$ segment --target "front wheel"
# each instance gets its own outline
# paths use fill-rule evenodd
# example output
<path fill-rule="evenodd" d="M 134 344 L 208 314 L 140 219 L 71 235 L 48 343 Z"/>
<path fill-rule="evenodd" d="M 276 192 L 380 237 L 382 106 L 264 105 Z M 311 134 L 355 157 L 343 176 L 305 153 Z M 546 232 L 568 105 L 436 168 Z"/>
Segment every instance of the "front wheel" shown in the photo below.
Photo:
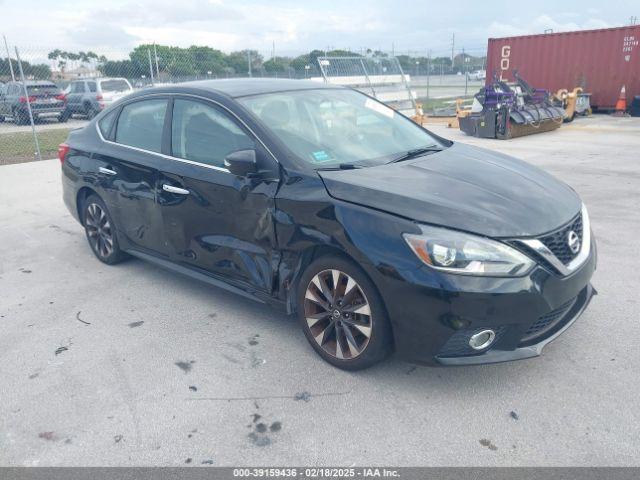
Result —
<path fill-rule="evenodd" d="M 358 370 L 367 368 L 381 361 L 392 351 L 392 333 L 385 309 L 379 294 L 368 276 L 355 264 L 345 258 L 331 255 L 316 259 L 305 271 L 298 286 L 297 305 L 298 317 L 308 341 L 320 356 L 329 363 L 344 370 Z"/>
<path fill-rule="evenodd" d="M 115 226 L 104 202 L 97 195 L 91 195 L 83 202 L 83 215 L 82 217 L 86 235 L 88 242 L 93 252 L 98 259 L 104 263 L 111 265 L 118 263 L 127 258 L 127 254 L 120 249 L 117 239 Z"/>

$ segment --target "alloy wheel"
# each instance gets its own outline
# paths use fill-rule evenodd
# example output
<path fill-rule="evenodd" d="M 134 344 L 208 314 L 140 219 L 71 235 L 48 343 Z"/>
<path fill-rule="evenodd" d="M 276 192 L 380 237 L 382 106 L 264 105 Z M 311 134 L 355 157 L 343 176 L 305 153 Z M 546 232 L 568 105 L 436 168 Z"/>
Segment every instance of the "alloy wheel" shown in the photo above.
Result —
<path fill-rule="evenodd" d="M 114 244 L 112 228 L 108 218 L 101 206 L 96 203 L 90 203 L 86 208 L 85 224 L 89 241 L 93 249 L 97 253 L 103 258 L 109 257 L 113 251 Z"/>
<path fill-rule="evenodd" d="M 328 354 L 339 359 L 352 359 L 358 357 L 366 348 L 371 338 L 373 323 L 370 305 L 362 289 L 352 277 L 337 269 L 322 270 L 312 278 L 307 287 L 305 294 L 304 306 L 306 322 L 311 333 L 318 345 Z"/>

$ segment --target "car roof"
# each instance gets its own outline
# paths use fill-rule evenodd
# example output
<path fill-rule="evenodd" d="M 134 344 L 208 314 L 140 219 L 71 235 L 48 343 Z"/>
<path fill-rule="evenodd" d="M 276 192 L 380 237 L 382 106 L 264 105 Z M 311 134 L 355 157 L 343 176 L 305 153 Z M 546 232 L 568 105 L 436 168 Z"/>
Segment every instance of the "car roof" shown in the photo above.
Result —
<path fill-rule="evenodd" d="M 281 79 L 273 78 L 243 78 L 241 79 L 228 79 L 206 80 L 187 82 L 175 85 L 174 87 L 184 87 L 197 88 L 203 90 L 207 90 L 218 93 L 222 93 L 232 97 L 238 97 L 286 91 L 332 88 L 344 88 L 339 86 L 327 84 L 322 82 L 307 80 Z"/>

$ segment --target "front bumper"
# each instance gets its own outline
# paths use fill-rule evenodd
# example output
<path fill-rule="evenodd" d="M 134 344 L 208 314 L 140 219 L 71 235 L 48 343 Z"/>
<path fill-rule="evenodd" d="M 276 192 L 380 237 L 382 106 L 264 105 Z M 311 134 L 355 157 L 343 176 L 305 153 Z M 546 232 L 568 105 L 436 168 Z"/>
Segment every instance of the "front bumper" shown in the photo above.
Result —
<path fill-rule="evenodd" d="M 498 363 L 535 357 L 540 355 L 545 346 L 554 340 L 572 325 L 577 320 L 587 307 L 593 297 L 597 292 L 591 284 L 588 284 L 578 297 L 572 308 L 563 316 L 553 329 L 535 343 L 528 345 L 520 346 L 513 350 L 488 349 L 487 351 L 476 355 L 457 356 L 436 356 L 436 361 L 440 364 L 450 366 L 473 365 L 493 363 Z"/>
<path fill-rule="evenodd" d="M 440 365 L 463 365 L 493 363 L 522 359 L 538 356 L 546 345 L 565 331 L 586 309 L 595 292 L 590 282 L 597 264 L 597 251 L 594 239 L 589 257 L 580 268 L 568 276 L 562 276 L 541 266 L 534 268 L 527 276 L 515 278 L 476 277 L 441 273 L 425 266 L 412 270 L 396 271 L 390 276 L 388 267 L 383 271 L 376 269 L 370 272 L 384 300 L 393 328 L 396 351 L 400 356 L 417 363 Z M 467 336 L 484 329 L 496 330 L 496 339 L 486 351 L 475 352 L 468 347 Z"/>

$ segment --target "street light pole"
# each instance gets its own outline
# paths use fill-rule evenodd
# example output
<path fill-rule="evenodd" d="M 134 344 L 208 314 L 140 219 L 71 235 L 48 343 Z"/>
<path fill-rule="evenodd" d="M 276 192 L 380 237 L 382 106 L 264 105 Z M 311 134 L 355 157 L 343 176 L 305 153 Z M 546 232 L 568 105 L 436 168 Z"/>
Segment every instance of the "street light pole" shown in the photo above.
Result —
<path fill-rule="evenodd" d="M 15 82 L 15 76 L 12 64 L 12 62 L 7 42 L 6 37 L 4 34 L 3 36 L 5 47 L 7 54 L 7 59 L 9 64 L 12 81 Z"/>

